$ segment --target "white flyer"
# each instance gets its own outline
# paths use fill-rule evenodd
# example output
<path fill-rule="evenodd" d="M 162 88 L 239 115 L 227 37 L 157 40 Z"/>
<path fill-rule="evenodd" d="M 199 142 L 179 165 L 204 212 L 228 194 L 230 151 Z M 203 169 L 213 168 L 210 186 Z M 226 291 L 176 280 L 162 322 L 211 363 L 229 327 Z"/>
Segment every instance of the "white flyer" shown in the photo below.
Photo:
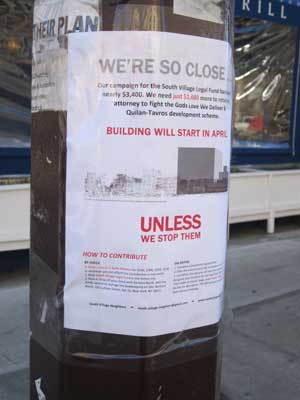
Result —
<path fill-rule="evenodd" d="M 134 31 L 85 33 L 69 36 L 67 150 L 65 286 L 64 295 L 64 327 L 71 329 L 148 337 L 181 331 L 216 323 L 222 318 L 225 260 L 227 241 L 228 183 L 231 145 L 232 75 L 231 50 L 228 42 L 172 33 Z"/>
<path fill-rule="evenodd" d="M 222 24 L 224 24 L 224 20 L 223 9 L 224 7 L 219 0 L 174 0 L 174 13 L 180 15 L 188 17 L 207 21 Z"/>
<path fill-rule="evenodd" d="M 102 25 L 101 16 L 99 10 L 101 6 L 101 1 L 95 0 L 35 0 L 34 7 L 33 38 L 32 83 L 32 113 L 46 110 L 59 111 L 66 111 L 67 107 L 67 65 L 68 35 L 80 32 L 96 31 L 100 30 Z"/>

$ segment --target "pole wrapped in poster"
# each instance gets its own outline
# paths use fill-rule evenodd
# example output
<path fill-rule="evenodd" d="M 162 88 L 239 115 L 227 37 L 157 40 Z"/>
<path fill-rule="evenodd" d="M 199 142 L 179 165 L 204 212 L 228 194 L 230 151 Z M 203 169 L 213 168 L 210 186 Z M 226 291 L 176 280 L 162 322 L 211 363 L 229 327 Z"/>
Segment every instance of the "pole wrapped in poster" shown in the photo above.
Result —
<path fill-rule="evenodd" d="M 217 399 L 219 395 L 219 341 L 223 306 L 225 265 L 227 238 L 228 184 L 230 166 L 233 80 L 231 44 L 232 12 L 229 2 L 159 1 L 129 1 L 125 3 L 101 3 L 58 1 L 55 5 L 39 0 L 36 4 L 36 30 L 34 47 L 37 73 L 34 77 L 35 99 L 33 106 L 31 310 L 31 400 L 37 399 L 36 381 L 47 400 L 80 399 L 84 396 L 116 399 L 121 391 L 123 399 Z M 59 67 L 54 67 L 47 56 L 50 50 Z M 51 10 L 51 18 L 47 19 L 47 9 Z"/>

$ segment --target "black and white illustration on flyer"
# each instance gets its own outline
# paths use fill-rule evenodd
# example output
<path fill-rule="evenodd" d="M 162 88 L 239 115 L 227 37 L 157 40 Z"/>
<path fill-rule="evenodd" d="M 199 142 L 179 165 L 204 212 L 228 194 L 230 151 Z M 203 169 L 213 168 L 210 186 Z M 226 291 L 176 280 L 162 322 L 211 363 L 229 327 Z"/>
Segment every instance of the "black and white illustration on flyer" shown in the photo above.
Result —
<path fill-rule="evenodd" d="M 154 336 L 214 324 L 220 320 L 222 310 L 227 230 L 228 182 L 230 160 L 231 100 L 232 92 L 231 48 L 226 42 L 190 36 L 157 32 L 97 32 L 69 36 L 66 214 L 66 280 L 64 294 L 64 323 L 66 328 L 138 336 Z"/>
<path fill-rule="evenodd" d="M 196 148 L 178 147 L 178 155 L 174 157 L 173 167 L 177 166 L 177 171 L 171 171 L 167 173 L 168 169 L 167 166 L 161 165 L 149 170 L 140 171 L 139 166 L 134 166 L 134 159 L 131 163 L 132 173 L 126 171 L 125 166 L 120 170 L 113 173 L 114 167 L 114 163 L 107 164 L 108 170 L 101 173 L 87 172 L 85 180 L 85 188 L 86 198 L 91 199 L 128 198 L 147 197 L 161 198 L 186 194 L 226 192 L 228 188 L 228 166 L 222 165 L 222 154 L 219 150 L 212 148 Z M 151 153 L 147 156 L 151 157 Z"/>

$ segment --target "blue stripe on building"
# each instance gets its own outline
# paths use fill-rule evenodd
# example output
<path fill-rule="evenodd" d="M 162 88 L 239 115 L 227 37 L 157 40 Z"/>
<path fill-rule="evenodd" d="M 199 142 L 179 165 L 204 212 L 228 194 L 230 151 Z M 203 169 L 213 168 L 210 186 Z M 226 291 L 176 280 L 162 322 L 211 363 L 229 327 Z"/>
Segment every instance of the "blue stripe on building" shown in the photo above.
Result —
<path fill-rule="evenodd" d="M 253 18 L 262 19 L 279 23 L 292 26 L 300 26 L 300 0 L 236 0 L 236 16 L 243 16 Z"/>

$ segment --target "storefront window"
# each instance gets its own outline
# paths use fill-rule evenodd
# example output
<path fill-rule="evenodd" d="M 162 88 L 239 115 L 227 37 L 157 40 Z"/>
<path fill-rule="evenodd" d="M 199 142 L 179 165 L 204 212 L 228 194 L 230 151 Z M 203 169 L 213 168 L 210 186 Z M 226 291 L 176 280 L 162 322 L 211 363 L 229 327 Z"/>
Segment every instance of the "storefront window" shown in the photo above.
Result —
<path fill-rule="evenodd" d="M 265 21 L 237 17 L 236 22 L 235 47 L 236 79 L 236 91 L 234 145 L 237 148 L 289 149 L 290 145 L 291 108 L 292 104 L 294 69 L 296 54 L 297 28 L 277 24 Z"/>
<path fill-rule="evenodd" d="M 30 133 L 31 115 L 30 111 L 31 103 L 30 97 L 31 93 L 31 43 L 32 21 L 32 0 L 0 0 L 0 148 L 26 148 L 30 147 Z"/>

